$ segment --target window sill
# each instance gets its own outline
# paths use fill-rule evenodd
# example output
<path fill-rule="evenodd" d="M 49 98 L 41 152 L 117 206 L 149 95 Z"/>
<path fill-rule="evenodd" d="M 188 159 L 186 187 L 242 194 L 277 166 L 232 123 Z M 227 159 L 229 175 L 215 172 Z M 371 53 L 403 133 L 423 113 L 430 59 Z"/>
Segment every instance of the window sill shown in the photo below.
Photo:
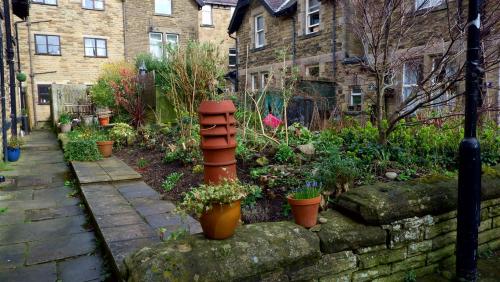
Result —
<path fill-rule="evenodd" d="M 251 48 L 251 52 L 258 52 L 266 49 L 266 45 L 260 47 L 256 47 L 252 49 Z"/>
<path fill-rule="evenodd" d="M 317 32 L 305 34 L 299 36 L 299 39 L 302 40 L 303 40 L 316 37 L 321 35 L 322 33 L 321 31 L 317 31 Z"/>
<path fill-rule="evenodd" d="M 107 56 L 84 56 L 84 58 L 91 58 L 102 59 L 100 58 L 105 59 L 109 57 Z"/>
<path fill-rule="evenodd" d="M 39 106 L 49 106 L 52 104 L 50 103 L 38 103 Z"/>
<path fill-rule="evenodd" d="M 163 17 L 168 17 L 172 18 L 173 17 L 172 14 L 168 14 L 154 13 L 154 16 Z"/>
<path fill-rule="evenodd" d="M 51 4 L 41 3 L 31 2 L 30 4 L 40 5 L 45 6 L 58 7 L 58 4 Z"/>
<path fill-rule="evenodd" d="M 432 13 L 444 10 L 448 9 L 447 8 L 446 2 L 442 4 L 437 6 L 425 8 L 422 8 L 418 10 L 415 10 L 413 11 L 416 16 L 419 16 L 428 13 Z"/>
<path fill-rule="evenodd" d="M 41 53 L 40 53 L 35 53 L 35 55 L 40 56 L 52 56 L 59 57 L 63 55 L 59 54 L 55 54 Z"/>
<path fill-rule="evenodd" d="M 209 28 L 215 28 L 215 27 L 212 23 L 211 25 L 205 24 L 201 24 L 200 27 Z"/>
<path fill-rule="evenodd" d="M 106 10 L 104 9 L 94 9 L 90 8 L 82 7 L 83 10 L 94 11 L 102 12 Z"/>

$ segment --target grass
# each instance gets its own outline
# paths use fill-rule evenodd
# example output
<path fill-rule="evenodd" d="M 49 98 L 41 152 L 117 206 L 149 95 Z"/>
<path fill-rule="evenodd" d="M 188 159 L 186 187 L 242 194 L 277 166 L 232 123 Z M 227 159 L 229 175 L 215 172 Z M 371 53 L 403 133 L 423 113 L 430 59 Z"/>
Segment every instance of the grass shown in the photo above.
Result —
<path fill-rule="evenodd" d="M 299 189 L 292 194 L 292 198 L 297 200 L 312 199 L 317 197 L 320 196 L 322 190 L 321 188 L 316 186 L 312 186 L 308 185 L 307 187 Z"/>
<path fill-rule="evenodd" d="M 0 163 L 0 171 L 9 171 L 13 170 L 9 165 L 9 164 L 2 161 Z"/>

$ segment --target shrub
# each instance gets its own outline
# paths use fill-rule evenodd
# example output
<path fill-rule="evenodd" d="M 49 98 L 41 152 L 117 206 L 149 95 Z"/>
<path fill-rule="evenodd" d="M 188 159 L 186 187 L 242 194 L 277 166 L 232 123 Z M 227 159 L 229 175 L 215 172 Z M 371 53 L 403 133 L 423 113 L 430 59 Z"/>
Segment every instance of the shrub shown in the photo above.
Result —
<path fill-rule="evenodd" d="M 129 125 L 125 123 L 118 123 L 114 125 L 114 127 L 109 131 L 110 138 L 120 145 L 125 145 L 130 144 L 133 140 L 135 138 L 136 134 L 135 130 Z"/>
<path fill-rule="evenodd" d="M 90 89 L 90 98 L 93 103 L 97 106 L 106 108 L 107 107 L 114 107 L 115 105 L 115 100 L 113 92 L 113 90 L 110 85 L 109 82 L 104 79 L 99 79 L 96 84 L 92 85 Z"/>
<path fill-rule="evenodd" d="M 225 181 L 218 185 L 207 185 L 203 184 L 196 188 L 194 188 L 185 194 L 184 198 L 178 207 L 178 210 L 184 211 L 189 213 L 193 213 L 199 216 L 203 213 L 209 210 L 216 204 L 230 204 L 243 199 L 250 193 L 255 193 L 255 186 L 243 184 L 238 181 Z"/>
<path fill-rule="evenodd" d="M 294 160 L 295 154 L 292 148 L 285 144 L 282 144 L 278 146 L 278 149 L 275 156 L 276 161 L 280 163 L 285 163 L 290 162 Z"/>
<path fill-rule="evenodd" d="M 64 125 L 66 124 L 70 124 L 72 121 L 71 116 L 67 113 L 64 112 L 60 114 L 59 118 L 59 122 Z"/>
<path fill-rule="evenodd" d="M 82 139 L 80 140 L 71 140 L 66 144 L 65 149 L 64 156 L 67 161 L 96 161 L 102 159 L 102 156 L 99 151 L 96 142 L 93 140 L 88 140 Z"/>
<path fill-rule="evenodd" d="M 12 136 L 7 143 L 8 147 L 13 148 L 17 148 L 21 147 L 24 143 L 24 142 L 25 141 L 18 137 Z"/>
<path fill-rule="evenodd" d="M 338 195 L 343 191 L 346 191 L 355 179 L 360 176 L 361 172 L 359 168 L 359 163 L 351 157 L 346 156 L 342 156 L 338 149 L 333 149 L 329 152 L 329 156 L 323 158 L 317 165 L 318 174 L 322 183 L 329 189 L 335 190 Z"/>

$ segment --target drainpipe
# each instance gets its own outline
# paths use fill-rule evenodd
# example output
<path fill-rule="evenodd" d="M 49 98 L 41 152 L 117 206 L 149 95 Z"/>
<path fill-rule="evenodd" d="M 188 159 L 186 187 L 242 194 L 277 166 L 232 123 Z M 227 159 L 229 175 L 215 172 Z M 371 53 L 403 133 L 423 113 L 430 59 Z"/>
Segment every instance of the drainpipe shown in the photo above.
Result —
<path fill-rule="evenodd" d="M 123 25 L 123 33 L 124 51 L 124 55 L 126 61 L 127 59 L 127 54 L 128 56 L 126 40 L 127 24 L 127 16 L 125 0 L 122 1 Z"/>
<path fill-rule="evenodd" d="M 296 28 L 297 22 L 296 15 L 292 16 L 292 65 L 295 66 L 296 64 L 296 45 L 297 33 Z"/>
<path fill-rule="evenodd" d="M 7 162 L 7 137 L 6 116 L 6 99 L 5 94 L 6 96 L 5 90 L 4 61 L 4 57 L 3 48 L 0 47 L 0 88 L 1 110 L 2 132 L 2 140 L 3 158 L 4 162 Z M 3 32 L 1 24 L 0 27 L 0 46 L 3 46 Z M 0 12 L 0 19 L 2 16 Z"/>
<path fill-rule="evenodd" d="M 18 73 L 21 73 L 21 65 L 20 50 L 19 33 L 18 24 L 23 23 L 25 23 L 24 19 L 23 21 L 18 21 L 14 23 L 15 29 L 16 54 L 17 58 L 17 69 Z M 22 83 L 23 82 L 19 81 L 19 89 L 21 110 L 26 112 L 26 94 L 23 90 Z M 22 114 L 23 118 L 23 124 L 22 122 L 23 129 L 27 134 L 30 130 L 29 126 L 29 122 L 27 123 L 25 122 L 27 119 L 24 114 Z"/>
<path fill-rule="evenodd" d="M 9 69 L 9 84 L 11 115 L 11 132 L 12 136 L 17 136 L 17 116 L 16 93 L 15 70 L 14 59 L 14 55 L 11 24 L 10 1 L 3 1 L 4 6 L 4 19 L 6 42 L 6 57 Z"/>
<path fill-rule="evenodd" d="M 229 37 L 235 40 L 236 54 L 236 61 L 235 70 L 236 74 L 235 83 L 235 92 L 238 92 L 239 88 L 239 39 L 229 34 Z"/>
<path fill-rule="evenodd" d="M 332 29 L 332 73 L 334 81 L 334 85 L 336 86 L 337 67 L 336 60 L 336 55 L 337 47 L 336 49 L 337 37 L 337 21 L 336 17 L 337 9 L 337 2 L 333 0 L 333 4 Z"/>

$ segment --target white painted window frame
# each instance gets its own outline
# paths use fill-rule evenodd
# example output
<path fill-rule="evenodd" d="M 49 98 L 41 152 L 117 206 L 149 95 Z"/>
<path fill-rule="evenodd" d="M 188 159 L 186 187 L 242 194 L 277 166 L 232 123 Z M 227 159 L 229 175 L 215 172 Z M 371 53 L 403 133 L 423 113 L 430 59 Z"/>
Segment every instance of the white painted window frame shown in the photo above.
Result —
<path fill-rule="evenodd" d="M 168 16 L 172 15 L 172 0 L 154 0 L 154 11 L 155 15 L 164 15 Z M 164 11 L 162 10 L 166 8 L 162 8 L 163 5 L 167 5 L 166 11 Z"/>
<path fill-rule="evenodd" d="M 265 20 L 263 14 L 259 14 L 254 17 L 254 26 L 255 34 L 254 32 L 255 44 L 255 48 L 260 48 L 264 46 L 265 44 Z M 260 29 L 258 29 L 258 19 L 261 18 L 262 18 L 262 28 Z M 261 33 L 263 34 L 262 39 L 263 42 L 260 42 L 259 38 L 259 34 Z"/>
<path fill-rule="evenodd" d="M 151 32 L 150 31 L 149 36 L 150 54 L 154 57 L 160 59 L 162 58 L 164 54 L 163 45 L 163 40 L 164 38 L 163 33 L 159 32 Z M 152 39 L 151 35 L 154 35 L 152 34 L 159 35 L 160 35 L 160 39 L 159 44 L 152 44 Z M 159 47 L 160 49 L 160 55 L 159 57 L 153 49 L 153 48 L 157 48 Z M 155 42 L 159 42 L 155 39 L 154 38 Z"/>
<path fill-rule="evenodd" d="M 427 9 L 439 6 L 442 4 L 443 4 L 443 0 L 415 0 L 415 9 L 418 10 Z"/>
<path fill-rule="evenodd" d="M 363 103 L 363 93 L 361 89 L 362 88 L 359 88 L 359 92 L 356 92 L 354 91 L 358 89 L 353 88 L 351 89 L 350 102 L 350 106 L 355 106 L 362 105 Z M 354 104 L 354 97 L 357 96 L 355 97 L 359 96 L 360 98 L 360 103 L 358 104 Z"/>
<path fill-rule="evenodd" d="M 202 15 L 202 25 L 207 26 L 212 26 L 213 24 L 213 14 L 212 5 L 208 4 L 207 4 L 203 6 L 202 7 L 201 11 Z"/>
<path fill-rule="evenodd" d="M 256 73 L 250 75 L 251 77 L 251 91 L 254 92 L 258 90 L 258 84 L 257 86 L 258 78 L 258 74 L 254 74 Z"/>
<path fill-rule="evenodd" d="M 312 11 L 310 11 L 310 1 L 312 0 L 306 0 L 306 34 L 312 34 L 317 32 L 319 31 L 311 31 L 311 27 L 312 28 L 319 26 L 321 22 L 321 17 L 318 23 L 316 24 L 311 25 L 310 23 L 311 15 L 312 15 L 317 13 L 319 18 L 320 16 L 320 11 L 321 3 L 318 4 L 316 9 L 315 9 Z"/>

